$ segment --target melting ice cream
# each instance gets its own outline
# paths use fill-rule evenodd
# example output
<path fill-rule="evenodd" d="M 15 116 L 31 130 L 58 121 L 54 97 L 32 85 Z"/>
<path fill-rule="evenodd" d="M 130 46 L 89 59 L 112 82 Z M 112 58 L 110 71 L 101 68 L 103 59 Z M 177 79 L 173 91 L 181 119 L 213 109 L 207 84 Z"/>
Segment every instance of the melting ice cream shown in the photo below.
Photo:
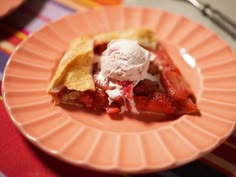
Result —
<path fill-rule="evenodd" d="M 103 75 L 107 78 L 109 78 L 122 81 L 137 81 L 143 80 L 147 72 L 149 66 L 150 58 L 150 52 L 143 48 L 135 41 L 123 39 L 118 39 L 120 40 L 114 40 L 109 43 L 107 48 L 104 52 L 101 57 L 101 71 Z"/>
<path fill-rule="evenodd" d="M 103 53 L 100 59 L 101 65 L 101 70 L 98 76 L 98 79 L 101 83 L 109 80 L 109 85 L 114 88 L 106 91 L 109 97 L 110 102 L 117 97 L 120 96 L 129 101 L 129 104 L 133 113 L 138 113 L 133 101 L 132 98 L 126 98 L 123 93 L 122 86 L 113 81 L 130 81 L 132 86 L 129 95 L 133 95 L 133 89 L 138 82 L 144 79 L 148 76 L 148 70 L 152 54 L 147 50 L 140 46 L 137 41 L 130 40 L 124 39 L 119 39 L 117 40 L 113 40 L 108 44 L 107 48 Z"/>

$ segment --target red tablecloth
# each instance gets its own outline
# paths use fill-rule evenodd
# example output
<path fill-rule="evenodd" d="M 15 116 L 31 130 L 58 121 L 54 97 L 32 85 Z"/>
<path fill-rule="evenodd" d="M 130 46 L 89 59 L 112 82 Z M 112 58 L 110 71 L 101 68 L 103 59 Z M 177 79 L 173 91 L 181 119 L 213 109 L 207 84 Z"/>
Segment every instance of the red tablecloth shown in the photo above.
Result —
<path fill-rule="evenodd" d="M 236 177 L 236 132 L 224 143 L 221 146 L 211 153 L 198 160 L 178 168 L 161 172 L 143 175 L 118 175 L 108 174 L 87 170 L 68 164 L 48 155 L 30 143 L 22 136 L 10 120 L 2 101 L 2 97 L 0 97 L 0 158 L 0 177 L 56 177 L 63 176 L 67 177 L 90 176 L 138 176 L 175 177 L 196 176 L 223 177 L 225 176 Z M 102 5 L 113 5 L 120 4 L 122 0 L 38 0 L 29 0 L 13 13 L 1 19 L 0 20 L 0 75 L 1 81 L 5 65 L 11 53 L 15 50 L 16 46 L 28 36 L 32 32 L 36 30 L 50 21 L 55 20 L 61 17 L 74 12 L 78 10 L 81 11 L 88 9 L 98 8 Z"/>

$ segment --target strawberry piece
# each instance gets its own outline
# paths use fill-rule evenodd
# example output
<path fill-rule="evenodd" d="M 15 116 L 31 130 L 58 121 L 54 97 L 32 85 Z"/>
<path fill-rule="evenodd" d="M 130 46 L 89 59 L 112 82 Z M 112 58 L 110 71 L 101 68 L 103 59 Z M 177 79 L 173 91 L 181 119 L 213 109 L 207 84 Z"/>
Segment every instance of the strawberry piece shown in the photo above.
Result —
<path fill-rule="evenodd" d="M 120 112 L 121 111 L 120 108 L 114 107 L 106 107 L 105 109 L 107 114 L 116 114 Z"/>
<path fill-rule="evenodd" d="M 158 49 L 155 54 L 156 54 L 156 59 L 153 61 L 155 65 L 158 65 L 160 69 L 161 68 L 163 71 L 167 70 L 171 70 L 176 72 L 180 74 L 180 71 L 179 70 L 175 65 L 171 59 L 167 52 L 163 47 L 159 47 L 159 51 Z"/>
<path fill-rule="evenodd" d="M 149 73 L 154 75 L 159 73 L 160 72 L 159 69 L 158 62 L 154 62 L 157 60 L 153 60 L 155 61 L 151 61 L 149 65 L 148 72 Z"/>
<path fill-rule="evenodd" d="M 176 100 L 183 100 L 187 99 L 189 95 L 191 95 L 192 92 L 185 80 L 184 80 L 182 76 L 175 72 L 171 71 L 163 71 L 160 78 L 161 82 L 163 85 L 166 91 L 168 96 L 173 99 Z"/>
<path fill-rule="evenodd" d="M 198 112 L 198 109 L 196 105 L 193 101 L 192 99 L 188 98 L 187 99 L 178 103 L 176 103 L 177 106 L 176 110 L 176 114 L 187 114 L 191 113 Z"/>
<path fill-rule="evenodd" d="M 146 95 L 146 96 L 160 89 L 158 84 L 159 83 L 155 82 L 148 80 L 147 81 L 146 79 L 142 81 L 137 84 L 134 88 L 134 94 L 142 96 Z"/>
<path fill-rule="evenodd" d="M 170 100 L 164 93 L 157 92 L 152 99 L 150 99 L 148 103 L 146 108 L 148 112 L 149 111 L 155 112 L 168 113 L 173 113 L 174 109 Z"/>
<path fill-rule="evenodd" d="M 192 113 L 198 111 L 198 109 L 196 105 L 192 100 L 193 99 L 188 98 L 187 100 L 186 98 L 185 105 L 182 107 L 184 108 L 183 113 Z"/>
<path fill-rule="evenodd" d="M 100 55 L 105 51 L 107 47 L 107 43 L 99 45 L 95 45 L 94 49 L 94 53 Z"/>
<path fill-rule="evenodd" d="M 144 96 L 134 96 L 134 100 L 137 110 L 138 110 L 142 112 L 142 111 L 146 111 L 146 106 L 148 102 L 148 98 Z"/>
<path fill-rule="evenodd" d="M 151 112 L 162 113 L 169 114 L 174 113 L 174 107 L 173 107 L 171 102 L 169 98 L 165 96 L 165 94 L 160 92 L 156 92 L 152 97 L 139 96 L 135 96 L 134 98 L 136 106 L 137 109 L 142 112 L 142 111 Z"/>
<path fill-rule="evenodd" d="M 103 107 L 108 105 L 108 99 L 106 93 L 100 90 L 96 90 L 96 92 L 94 92 L 93 99 L 93 107 L 96 109 L 103 109 L 105 108 Z"/>

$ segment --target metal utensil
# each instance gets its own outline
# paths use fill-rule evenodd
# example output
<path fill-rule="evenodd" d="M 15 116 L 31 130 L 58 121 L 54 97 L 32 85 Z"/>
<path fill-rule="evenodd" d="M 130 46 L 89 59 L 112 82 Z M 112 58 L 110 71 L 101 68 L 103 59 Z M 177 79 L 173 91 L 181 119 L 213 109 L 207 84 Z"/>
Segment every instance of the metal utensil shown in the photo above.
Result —
<path fill-rule="evenodd" d="M 184 0 L 190 3 L 195 7 L 201 11 L 203 15 L 204 15 L 211 19 L 214 23 L 220 27 L 230 35 L 232 36 L 232 38 L 236 39 L 236 23 L 231 19 L 224 14 L 218 10 L 211 7 L 209 4 L 203 3 L 197 0 Z"/>

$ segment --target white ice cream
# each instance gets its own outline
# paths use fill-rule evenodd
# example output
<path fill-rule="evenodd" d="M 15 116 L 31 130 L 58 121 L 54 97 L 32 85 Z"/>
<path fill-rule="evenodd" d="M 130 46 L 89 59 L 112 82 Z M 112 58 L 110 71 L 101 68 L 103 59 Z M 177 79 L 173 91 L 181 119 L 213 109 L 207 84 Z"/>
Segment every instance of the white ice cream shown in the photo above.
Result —
<path fill-rule="evenodd" d="M 109 84 L 113 89 L 105 91 L 109 97 L 109 103 L 111 104 L 113 99 L 121 95 L 123 99 L 128 101 L 131 108 L 131 112 L 135 113 L 139 113 L 132 98 L 125 98 L 123 91 L 122 86 L 112 82 L 114 81 L 131 81 L 132 83 L 131 96 L 133 93 L 133 89 L 138 82 L 144 79 L 149 79 L 153 80 L 152 75 L 147 72 L 149 67 L 150 62 L 152 59 L 154 54 L 151 53 L 147 50 L 141 47 L 136 41 L 124 39 L 119 39 L 117 40 L 113 40 L 108 44 L 107 48 L 103 53 L 100 59 L 101 70 L 97 77 L 97 78 L 101 83 L 105 83 L 109 80 Z M 124 112 L 128 108 L 122 108 Z"/>
<path fill-rule="evenodd" d="M 148 69 L 150 60 L 150 52 L 143 48 L 135 41 L 123 39 L 117 39 L 119 40 L 114 40 L 109 43 L 107 48 L 104 52 L 101 57 L 101 72 L 104 77 L 117 80 L 124 81 L 137 81 L 137 82 L 144 79 Z"/>

